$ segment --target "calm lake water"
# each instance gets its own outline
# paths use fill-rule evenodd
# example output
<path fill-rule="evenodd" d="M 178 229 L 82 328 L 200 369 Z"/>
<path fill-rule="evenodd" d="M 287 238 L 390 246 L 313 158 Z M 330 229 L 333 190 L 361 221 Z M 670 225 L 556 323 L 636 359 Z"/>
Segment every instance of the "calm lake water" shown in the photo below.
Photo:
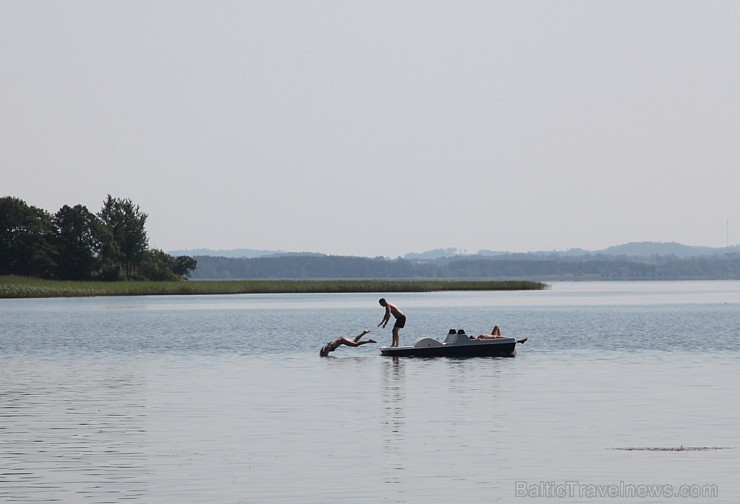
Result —
<path fill-rule="evenodd" d="M 18 300 L 0 300 L 0 502 L 346 503 L 547 502 L 739 502 L 740 494 L 740 286 L 738 282 L 619 282 L 611 283 L 554 283 L 551 290 L 541 292 L 386 294 L 409 318 L 400 338 L 404 345 L 423 335 L 443 337 L 449 328 L 463 328 L 476 335 L 499 323 L 506 335 L 529 338 L 514 358 L 398 359 L 379 356 L 378 347 L 390 343 L 390 331 L 374 328 L 384 315 L 375 294 L 327 295 L 269 295 Z M 365 327 L 380 344 L 339 349 L 327 358 L 318 358 L 318 349 L 331 338 L 356 335 Z"/>

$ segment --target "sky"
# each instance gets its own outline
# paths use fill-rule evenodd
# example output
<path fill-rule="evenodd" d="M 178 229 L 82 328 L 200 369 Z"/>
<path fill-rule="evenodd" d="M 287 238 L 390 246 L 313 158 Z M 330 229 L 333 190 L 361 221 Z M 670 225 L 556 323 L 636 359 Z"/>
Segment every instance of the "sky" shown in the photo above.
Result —
<path fill-rule="evenodd" d="M 98 1 L 0 0 L 0 196 L 12 196 L 55 214 L 62 206 L 80 204 L 97 213 L 107 195 L 131 199 L 146 214 L 150 246 L 164 250 L 245 248 L 363 256 L 395 256 L 441 248 L 522 252 L 579 248 L 594 250 L 638 240 L 722 247 L 740 241 L 740 1 L 461 0 L 209 1 L 166 0 Z"/>

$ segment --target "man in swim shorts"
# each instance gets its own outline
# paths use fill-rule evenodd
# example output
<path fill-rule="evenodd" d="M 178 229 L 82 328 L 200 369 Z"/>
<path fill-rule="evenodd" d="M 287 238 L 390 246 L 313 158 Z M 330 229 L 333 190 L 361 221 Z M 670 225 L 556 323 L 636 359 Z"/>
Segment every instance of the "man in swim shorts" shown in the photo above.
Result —
<path fill-rule="evenodd" d="M 399 336 L 399 330 L 405 326 L 406 317 L 398 307 L 382 298 L 381 298 L 378 303 L 385 308 L 385 315 L 378 327 L 386 328 L 385 327 L 389 320 L 392 314 L 396 320 L 393 327 L 391 347 L 398 347 L 400 339 Z"/>

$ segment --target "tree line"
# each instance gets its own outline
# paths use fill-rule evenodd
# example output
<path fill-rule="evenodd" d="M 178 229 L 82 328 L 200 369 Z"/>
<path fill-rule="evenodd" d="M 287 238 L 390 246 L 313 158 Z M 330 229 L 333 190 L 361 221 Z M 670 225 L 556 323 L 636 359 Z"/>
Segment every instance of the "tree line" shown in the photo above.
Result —
<path fill-rule="evenodd" d="M 68 280 L 175 280 L 188 278 L 197 265 L 197 261 L 189 256 L 174 257 L 160 250 L 149 248 L 146 227 L 147 214 L 129 199 L 115 198 L 108 195 L 97 215 L 82 205 L 64 206 L 54 214 L 33 206 L 15 197 L 0 197 L 0 275 L 15 275 Z"/>
<path fill-rule="evenodd" d="M 293 255 L 247 258 L 196 256 L 198 267 L 193 274 L 193 279 L 454 279 L 616 280 L 726 279 L 740 279 L 740 254 L 728 254 L 685 258 L 668 257 L 644 259 L 624 257 L 588 256 L 577 258 L 524 258 L 513 256 L 485 257 L 480 256 L 434 261 L 416 261 L 400 259 L 313 255 Z"/>

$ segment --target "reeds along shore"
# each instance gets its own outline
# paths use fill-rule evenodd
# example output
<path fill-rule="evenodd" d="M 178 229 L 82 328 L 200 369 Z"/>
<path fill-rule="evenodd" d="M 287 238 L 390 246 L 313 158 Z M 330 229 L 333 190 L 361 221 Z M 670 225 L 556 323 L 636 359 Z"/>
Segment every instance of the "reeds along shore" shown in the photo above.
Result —
<path fill-rule="evenodd" d="M 97 296 L 185 295 L 309 293 L 409 292 L 458 291 L 488 291 L 543 290 L 549 288 L 548 284 L 531 281 L 497 281 L 483 280 L 477 281 L 431 280 L 253 280 L 156 282 L 152 281 L 122 281 L 114 282 L 92 281 L 63 281 L 8 276 L 0 278 L 0 298 L 86 297 Z"/>

